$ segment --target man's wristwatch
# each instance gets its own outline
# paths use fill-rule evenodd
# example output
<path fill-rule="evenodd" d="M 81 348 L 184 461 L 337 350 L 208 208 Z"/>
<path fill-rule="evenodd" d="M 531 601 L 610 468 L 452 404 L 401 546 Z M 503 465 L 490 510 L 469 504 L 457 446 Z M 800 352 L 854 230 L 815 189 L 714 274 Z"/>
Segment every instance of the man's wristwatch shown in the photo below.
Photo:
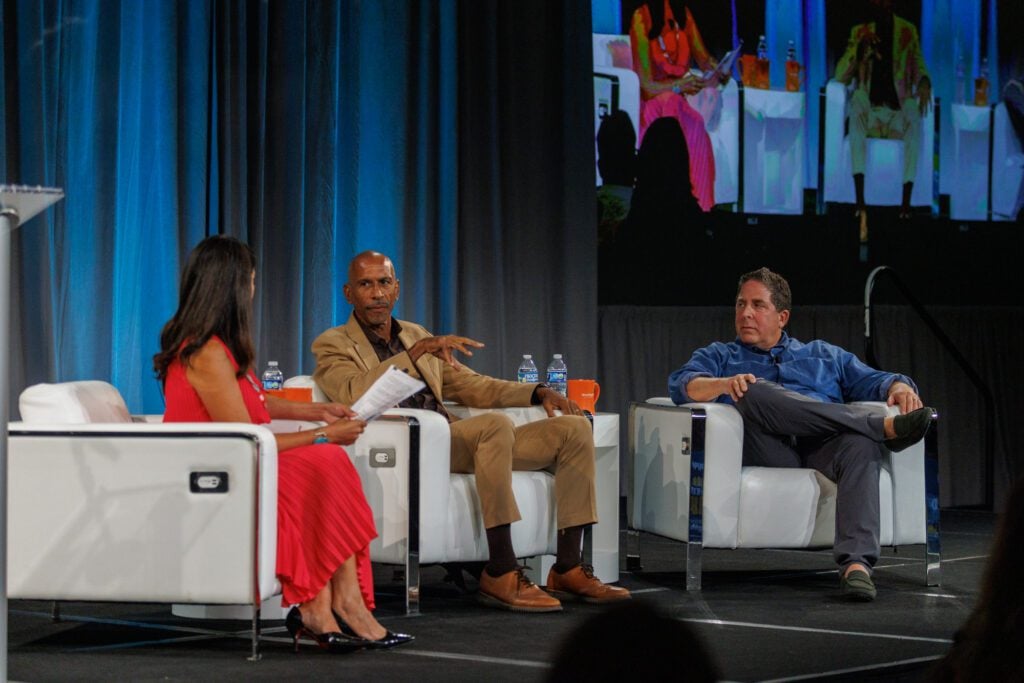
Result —
<path fill-rule="evenodd" d="M 540 388 L 551 388 L 549 384 L 545 382 L 540 382 L 535 388 L 533 393 L 531 397 L 531 405 L 540 405 L 543 401 L 539 398 L 538 393 Z"/>
<path fill-rule="evenodd" d="M 319 430 L 314 433 L 313 445 L 329 443 L 329 440 L 326 431 L 322 430 Z"/>

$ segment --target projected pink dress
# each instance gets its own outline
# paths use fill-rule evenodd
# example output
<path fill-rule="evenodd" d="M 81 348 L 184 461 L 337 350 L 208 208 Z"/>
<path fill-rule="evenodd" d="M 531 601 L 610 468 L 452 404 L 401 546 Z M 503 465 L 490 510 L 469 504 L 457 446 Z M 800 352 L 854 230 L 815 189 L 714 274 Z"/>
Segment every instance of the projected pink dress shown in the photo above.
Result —
<path fill-rule="evenodd" d="M 282 586 L 282 597 L 284 606 L 307 602 L 317 595 L 340 565 L 352 555 L 356 556 L 358 579 L 365 606 L 372 610 L 375 605 L 368 543 L 377 535 L 372 513 L 365 499 L 358 474 L 344 450 L 336 444 L 319 444 L 290 449 L 278 453 L 278 513 L 276 574 Z M 184 366 L 177 360 L 169 366 L 164 388 L 166 404 L 164 422 L 212 422 L 211 418 L 199 395 L 188 381 Z M 270 423 L 262 388 L 250 369 L 237 383 L 253 424 Z M 230 350 L 224 345 L 228 357 L 237 371 L 238 365 Z"/>
<path fill-rule="evenodd" d="M 692 190 L 702 210 L 709 211 L 714 204 L 715 167 L 712 147 L 702 115 L 692 107 L 683 95 L 672 90 L 671 83 L 689 72 L 691 56 L 703 67 L 709 68 L 714 65 L 705 47 L 692 14 L 687 8 L 685 25 L 680 29 L 675 23 L 669 2 L 664 0 L 665 22 L 659 39 L 653 41 L 647 38 L 653 24 L 647 3 L 635 11 L 632 18 L 630 32 L 634 68 L 640 79 L 641 88 L 640 141 L 652 122 L 660 117 L 672 117 L 678 119 L 687 142 Z"/>

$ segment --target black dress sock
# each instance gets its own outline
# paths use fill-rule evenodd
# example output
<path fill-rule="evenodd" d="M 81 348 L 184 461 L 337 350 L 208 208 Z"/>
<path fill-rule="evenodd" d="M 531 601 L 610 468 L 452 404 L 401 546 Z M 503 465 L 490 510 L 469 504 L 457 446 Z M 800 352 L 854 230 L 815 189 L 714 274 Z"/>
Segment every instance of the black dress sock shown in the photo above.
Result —
<path fill-rule="evenodd" d="M 517 566 L 517 561 L 512 544 L 510 523 L 486 529 L 490 560 L 484 569 L 491 577 L 497 577 L 514 570 Z"/>
<path fill-rule="evenodd" d="M 582 541 L 584 526 L 567 527 L 558 532 L 557 551 L 556 562 L 554 566 L 555 571 L 562 574 L 581 564 L 582 554 Z"/>

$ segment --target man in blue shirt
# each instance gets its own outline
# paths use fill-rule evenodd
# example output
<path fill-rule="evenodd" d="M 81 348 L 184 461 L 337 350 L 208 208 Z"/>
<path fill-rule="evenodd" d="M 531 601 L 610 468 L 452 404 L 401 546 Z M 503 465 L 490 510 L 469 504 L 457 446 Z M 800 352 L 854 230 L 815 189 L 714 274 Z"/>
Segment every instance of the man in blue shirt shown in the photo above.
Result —
<path fill-rule="evenodd" d="M 674 403 L 716 401 L 734 404 L 744 421 L 743 464 L 751 466 L 815 468 L 837 484 L 835 558 L 840 567 L 842 593 L 848 600 L 873 601 L 876 591 L 870 576 L 880 551 L 878 485 L 882 443 L 892 452 L 903 450 L 923 438 L 931 422 L 933 410 L 924 406 L 910 377 L 874 370 L 846 350 L 819 340 L 805 344 L 788 336 L 783 329 L 790 318 L 791 292 L 786 279 L 764 267 L 740 277 L 735 308 L 736 341 L 728 343 L 716 342 L 694 352 L 689 361 L 669 377 L 669 391 Z M 861 406 L 844 405 L 850 401 L 884 401 L 899 408 L 900 416 L 888 417 Z"/>

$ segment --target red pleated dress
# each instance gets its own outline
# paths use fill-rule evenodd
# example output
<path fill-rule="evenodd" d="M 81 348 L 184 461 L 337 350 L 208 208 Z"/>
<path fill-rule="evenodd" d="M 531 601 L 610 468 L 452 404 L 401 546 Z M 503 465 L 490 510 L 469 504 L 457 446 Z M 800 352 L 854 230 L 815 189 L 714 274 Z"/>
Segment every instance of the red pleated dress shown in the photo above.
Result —
<path fill-rule="evenodd" d="M 363 493 L 360 479 L 345 450 L 336 444 L 319 444 L 290 449 L 278 453 L 278 512 L 276 573 L 281 584 L 284 605 L 304 603 L 315 597 L 342 563 L 355 554 L 361 593 L 368 609 L 375 608 L 368 543 L 377 535 L 372 513 Z M 165 422 L 212 422 L 209 413 L 187 378 L 185 368 L 179 360 L 170 365 L 165 383 Z M 238 383 L 252 423 L 263 424 L 270 422 L 261 385 L 250 368 Z M 223 346 L 236 371 L 238 366 L 230 350 Z"/>

